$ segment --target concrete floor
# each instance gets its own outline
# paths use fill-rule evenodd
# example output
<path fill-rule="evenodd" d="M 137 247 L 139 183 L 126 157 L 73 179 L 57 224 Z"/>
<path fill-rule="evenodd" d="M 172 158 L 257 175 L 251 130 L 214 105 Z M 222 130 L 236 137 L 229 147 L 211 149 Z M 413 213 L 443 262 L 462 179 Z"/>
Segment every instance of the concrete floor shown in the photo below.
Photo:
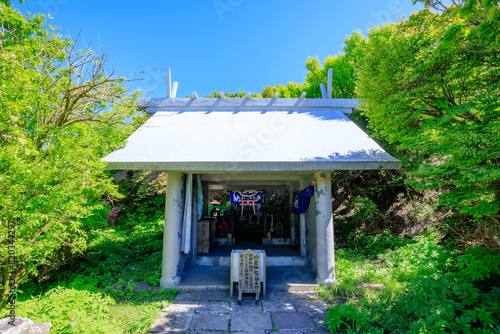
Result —
<path fill-rule="evenodd" d="M 217 291 L 193 292 L 179 292 L 172 304 L 162 310 L 161 316 L 152 325 L 149 333 L 161 334 L 172 333 L 188 333 L 193 334 L 210 333 L 214 334 L 223 332 L 228 333 L 237 333 L 268 334 L 276 332 L 285 332 L 289 334 L 329 334 L 328 327 L 324 320 L 326 318 L 329 305 L 324 301 L 320 299 L 316 291 L 271 291 L 257 303 L 253 300 L 255 295 L 244 295 L 240 305 L 237 301 L 237 296 L 230 297 L 227 291 Z"/>
<path fill-rule="evenodd" d="M 279 290 L 285 291 L 290 290 L 304 290 L 306 291 L 315 290 L 316 286 L 315 275 L 309 268 L 301 266 L 266 266 L 266 282 L 268 291 Z M 230 285 L 230 266 L 205 266 L 199 265 L 190 269 L 179 284 L 175 288 L 180 291 L 202 291 L 225 290 L 229 291 Z"/>

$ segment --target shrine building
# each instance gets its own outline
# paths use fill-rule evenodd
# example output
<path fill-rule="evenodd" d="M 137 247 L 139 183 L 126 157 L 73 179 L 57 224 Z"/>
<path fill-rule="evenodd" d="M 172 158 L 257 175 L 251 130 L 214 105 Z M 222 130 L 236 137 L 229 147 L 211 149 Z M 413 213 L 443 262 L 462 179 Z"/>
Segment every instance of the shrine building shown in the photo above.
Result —
<path fill-rule="evenodd" d="M 323 98 L 306 98 L 304 93 L 298 98 L 280 98 L 277 92 L 273 98 L 252 98 L 250 93 L 244 98 L 225 98 L 222 92 L 220 98 L 199 98 L 194 91 L 191 98 L 176 98 L 177 82 L 171 85 L 169 69 L 167 75 L 167 98 L 142 99 L 137 107 L 144 108 L 152 116 L 129 137 L 124 147 L 103 158 L 110 170 L 151 170 L 168 172 L 167 180 L 161 287 L 170 288 L 178 285 L 192 267 L 208 265 L 228 266 L 231 249 L 265 249 L 267 254 L 266 266 L 302 266 L 314 272 L 316 282 L 328 286 L 335 282 L 334 223 L 332 213 L 331 172 L 338 170 L 376 170 L 399 169 L 402 163 L 387 153 L 372 139 L 347 117 L 357 105 L 357 99 L 332 99 L 331 86 L 321 85 Z M 287 212 L 287 221 L 279 221 L 259 209 L 266 200 L 265 193 L 278 190 L 290 193 L 290 202 L 293 212 Z M 209 212 L 209 205 L 215 209 L 219 203 L 210 203 L 209 194 L 211 190 L 227 191 L 236 210 L 229 212 Z M 200 222 L 205 221 L 208 232 L 203 232 Z M 328 82 L 332 83 L 330 70 Z M 201 233 L 208 234 L 204 240 Z"/>

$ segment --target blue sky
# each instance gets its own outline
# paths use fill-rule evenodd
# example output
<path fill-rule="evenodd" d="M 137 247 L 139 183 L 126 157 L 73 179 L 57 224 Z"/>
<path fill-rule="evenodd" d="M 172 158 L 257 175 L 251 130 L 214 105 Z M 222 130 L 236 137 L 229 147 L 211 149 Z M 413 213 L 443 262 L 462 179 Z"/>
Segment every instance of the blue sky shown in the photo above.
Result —
<path fill-rule="evenodd" d="M 131 83 L 129 87 L 145 89 L 147 96 L 162 97 L 166 96 L 165 69 L 171 67 L 173 81 L 179 81 L 177 97 L 183 97 L 195 91 L 202 97 L 216 90 L 261 92 L 264 86 L 304 81 L 306 73 L 305 62 L 308 56 L 318 56 L 320 61 L 341 51 L 344 39 L 355 30 L 367 31 L 370 27 L 389 21 L 397 22 L 400 15 L 408 16 L 423 6 L 413 4 L 408 0 L 368 0 L 350 1 L 328 0 L 307 1 L 291 0 L 144 0 L 140 1 L 120 0 L 29 0 L 22 4 L 13 4 L 23 12 L 51 14 L 53 25 L 61 27 L 61 32 L 75 37 L 83 26 L 82 36 L 86 42 L 100 43 L 108 49 L 117 76 L 159 68 L 155 71 L 141 75 L 146 80 Z"/>

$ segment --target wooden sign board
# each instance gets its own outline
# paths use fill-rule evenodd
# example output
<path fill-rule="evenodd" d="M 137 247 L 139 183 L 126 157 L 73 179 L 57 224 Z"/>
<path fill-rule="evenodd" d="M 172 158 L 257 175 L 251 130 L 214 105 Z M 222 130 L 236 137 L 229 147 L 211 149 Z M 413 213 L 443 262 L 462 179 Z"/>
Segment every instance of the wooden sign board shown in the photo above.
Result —
<path fill-rule="evenodd" d="M 259 296 L 261 291 L 260 278 L 260 257 L 259 253 L 251 250 L 243 251 L 239 256 L 239 276 L 238 287 L 239 293 L 238 300 L 241 301 L 242 297 L 242 293 L 256 293 L 256 300 L 259 300 Z"/>
<path fill-rule="evenodd" d="M 234 283 L 239 285 L 240 279 L 240 274 L 239 276 L 240 271 L 239 267 L 240 259 L 240 255 L 247 250 L 240 250 L 234 249 L 236 250 L 232 250 L 231 255 L 230 281 L 230 295 L 232 298 L 234 289 Z M 264 250 L 252 250 L 259 255 L 260 277 L 261 291 L 264 297 L 266 296 L 266 255 Z"/>

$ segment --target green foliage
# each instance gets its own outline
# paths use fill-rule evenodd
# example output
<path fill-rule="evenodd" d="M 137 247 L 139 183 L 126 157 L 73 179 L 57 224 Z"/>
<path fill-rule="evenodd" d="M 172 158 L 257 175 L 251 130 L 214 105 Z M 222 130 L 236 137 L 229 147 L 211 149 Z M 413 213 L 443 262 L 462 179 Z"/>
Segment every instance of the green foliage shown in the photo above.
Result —
<path fill-rule="evenodd" d="M 498 99 L 500 62 L 497 34 L 486 33 L 486 27 L 492 31 L 499 31 L 500 8 L 487 2 L 459 1 L 437 13 L 422 9 L 400 24 L 387 24 L 371 29 L 367 40 L 357 40 L 352 55 L 357 81 L 356 92 L 369 123 L 376 135 L 384 138 L 410 159 L 404 159 L 410 177 L 406 182 L 418 190 L 439 189 L 442 193 L 438 204 L 457 209 L 478 219 L 494 217 L 500 210 L 499 158 L 500 140 L 500 103 Z M 438 6 L 442 2 L 426 1 L 428 5 Z"/>
<path fill-rule="evenodd" d="M 383 330 L 369 326 L 369 315 L 352 305 L 338 305 L 328 310 L 328 314 L 325 323 L 329 324 L 328 328 L 332 331 L 336 331 L 340 333 L 352 334 L 371 333 L 377 334 L 378 333 L 383 333 Z"/>
<path fill-rule="evenodd" d="M 342 248 L 336 251 L 336 268 L 338 287 L 334 285 L 328 289 L 323 288 L 319 290 L 320 296 L 328 302 L 341 305 L 347 302 L 347 309 L 356 309 L 361 316 L 368 315 L 368 325 L 363 327 L 362 333 L 380 332 L 382 328 L 391 333 L 405 333 L 404 329 L 407 324 L 406 320 L 402 318 L 401 313 L 394 309 L 394 304 L 405 292 L 405 285 L 395 280 L 391 274 L 393 270 L 378 260 L 370 259 L 355 250 Z M 351 322 L 348 327 L 336 320 L 336 326 L 343 326 L 337 332 L 344 333 L 352 332 L 354 328 Z M 350 319 L 342 318 L 343 308 L 334 307 L 337 318 L 348 324 Z M 331 326 L 334 322 L 331 316 L 328 322 Z"/>
<path fill-rule="evenodd" d="M 373 220 L 379 218 L 381 214 L 376 204 L 372 200 L 368 198 L 356 197 L 351 202 L 350 212 L 353 216 L 354 220 L 362 221 L 366 221 Z"/>
<path fill-rule="evenodd" d="M 336 251 L 336 263 L 335 263 L 338 281 L 341 286 L 344 281 L 348 281 L 347 286 L 350 286 L 360 288 L 362 283 L 374 283 L 379 284 L 386 283 L 386 280 L 390 275 L 388 268 L 377 263 L 375 263 L 360 252 L 356 250 L 346 249 L 343 248 Z M 331 291 L 335 291 L 333 285 Z"/>
<path fill-rule="evenodd" d="M 133 295 L 133 290 L 136 284 L 132 281 L 125 282 L 121 277 L 117 283 L 116 282 L 116 287 L 112 288 L 108 286 L 106 289 L 107 290 L 107 294 L 114 298 L 115 299 L 130 299 Z"/>
<path fill-rule="evenodd" d="M 347 277 L 341 280 L 337 284 L 333 284 L 328 290 L 328 294 L 329 294 L 335 298 L 351 298 L 361 294 L 361 289 L 359 285 L 359 281 L 351 277 Z"/>
<path fill-rule="evenodd" d="M 452 252 L 437 243 L 441 237 L 436 233 L 431 231 L 423 235 L 417 236 L 413 239 L 415 241 L 405 246 L 393 250 L 389 250 L 380 256 L 393 270 L 393 276 L 400 281 L 407 281 L 411 278 L 417 276 L 427 276 L 436 273 L 441 273 L 450 269 Z"/>
<path fill-rule="evenodd" d="M 110 313 L 110 307 L 115 304 L 113 299 L 100 293 L 95 293 L 83 290 L 82 291 L 60 287 L 49 290 L 41 295 L 26 301 L 22 302 L 16 304 L 16 312 L 17 316 L 29 318 L 38 323 L 52 322 L 51 332 L 74 333 L 120 333 Z M 5 313 L 2 318 L 6 316 Z"/>
<path fill-rule="evenodd" d="M 386 251 L 409 244 L 414 243 L 414 240 L 395 236 L 389 230 L 385 230 L 375 235 L 367 235 L 360 233 L 351 232 L 345 239 L 344 247 L 352 249 L 358 253 L 366 256 L 369 258 L 375 258 Z"/>
<path fill-rule="evenodd" d="M 470 282 L 462 281 L 460 276 L 454 279 L 445 276 L 440 278 L 424 277 L 416 277 L 412 283 L 412 289 L 399 302 L 401 308 L 412 321 L 409 329 L 413 332 L 418 332 L 425 329 L 441 332 L 472 333 L 472 328 L 479 328 L 492 331 L 497 324 L 500 313 L 500 306 L 499 301 L 500 293 L 494 290 L 488 293 L 483 293 Z"/>
<path fill-rule="evenodd" d="M 22 283 L 33 277 L 44 277 L 50 272 L 61 267 L 77 254 L 81 254 L 87 246 L 87 234 L 89 230 L 106 227 L 106 215 L 110 213 L 105 201 L 106 197 L 120 197 L 114 186 L 104 172 L 105 164 L 100 159 L 121 145 L 126 137 L 134 130 L 136 125 L 133 119 L 136 113 L 134 106 L 139 93 L 127 93 L 123 85 L 126 79 L 114 77 L 104 71 L 106 55 L 99 50 L 79 50 L 71 39 L 61 36 L 54 27 L 45 25 L 44 15 L 32 15 L 24 16 L 12 8 L 0 4 L 0 36 L 2 44 L 0 62 L 0 94 L 2 101 L 0 108 L 0 208 L 2 219 L 0 226 L 0 264 L 2 275 L 0 291 L 0 306 L 5 303 L 8 284 L 6 236 L 8 224 L 16 225 L 17 261 L 17 282 Z"/>
<path fill-rule="evenodd" d="M 327 74 L 329 68 L 333 68 L 332 91 L 333 98 L 351 98 L 355 97 L 354 91 L 355 83 L 354 69 L 350 57 L 350 53 L 340 53 L 334 56 L 328 56 L 321 65 L 317 57 L 309 57 L 306 62 L 306 68 L 308 71 L 305 83 L 299 83 L 289 82 L 287 85 L 267 86 L 263 88 L 262 97 L 272 98 L 275 92 L 279 92 L 280 98 L 296 98 L 300 97 L 301 93 L 305 91 L 308 98 L 322 98 L 320 83 L 324 83 L 326 88 L 328 79 Z M 348 50 L 350 46 L 346 46 L 343 50 Z"/>
<path fill-rule="evenodd" d="M 499 324 L 498 320 L 500 316 L 500 291 L 492 285 L 497 281 L 500 273 L 500 255 L 477 247 L 466 250 L 463 254 L 457 254 L 448 259 L 449 264 L 430 271 L 428 275 L 416 275 L 409 279 L 411 283 L 411 288 L 408 293 L 399 300 L 398 305 L 401 309 L 412 321 L 409 329 L 413 332 L 418 332 L 426 329 L 441 332 L 472 333 L 479 329 L 493 332 Z M 425 268 L 419 272 L 425 272 L 429 270 L 428 266 L 421 264 Z"/>
<path fill-rule="evenodd" d="M 158 219 L 164 216 L 165 195 L 167 178 L 167 173 L 155 171 L 122 171 L 110 172 L 121 196 L 121 199 L 114 199 L 110 205 L 117 209 L 118 215 L 117 224 L 132 224 L 124 227 L 131 227 L 139 223 Z"/>
<path fill-rule="evenodd" d="M 135 316 L 128 320 L 122 328 L 123 333 L 131 333 L 144 334 L 148 333 L 150 329 L 153 322 L 160 317 L 162 307 L 167 306 L 160 302 L 156 302 L 151 304 L 145 305 L 137 310 Z"/>
<path fill-rule="evenodd" d="M 38 323 L 52 322 L 51 332 L 64 333 L 147 333 L 155 319 L 160 316 L 161 309 L 167 306 L 175 297 L 177 293 L 175 290 L 132 292 L 133 283 L 121 281 L 126 291 L 120 296 L 116 291 L 106 294 L 97 291 L 79 290 L 69 287 L 73 285 L 79 285 L 76 280 L 65 286 L 57 286 L 35 297 L 20 301 L 16 305 L 17 316 L 27 317 Z M 9 310 L 0 311 L 1 318 L 6 318 Z"/>
<path fill-rule="evenodd" d="M 166 307 L 170 304 L 177 294 L 177 290 L 173 289 L 172 290 L 150 291 L 134 292 L 129 298 L 117 303 L 110 311 L 116 321 L 121 333 L 126 333 L 143 334 L 148 333 L 153 322 L 160 317 L 162 309 Z"/>
<path fill-rule="evenodd" d="M 227 89 L 226 92 L 224 94 L 225 98 L 243 98 L 247 96 L 247 92 L 243 91 L 240 90 L 234 93 L 230 92 Z M 220 92 L 216 90 L 215 89 L 213 94 L 209 94 L 205 97 L 210 98 L 220 98 Z M 262 95 L 261 94 L 253 93 L 251 94 L 253 98 L 262 97 Z M 186 97 L 190 97 L 192 96 L 188 96 Z"/>
<path fill-rule="evenodd" d="M 161 276 L 161 266 L 155 265 L 157 266 L 153 266 L 152 273 L 148 276 L 146 277 L 146 281 L 152 286 L 154 287 L 159 285 Z M 158 253 L 155 253 L 151 256 L 152 258 L 153 263 L 161 263 L 162 259 L 162 255 L 161 252 L 156 252 Z"/>
<path fill-rule="evenodd" d="M 139 333 L 143 334 L 148 333 L 153 322 L 160 317 L 161 310 L 169 305 L 178 293 L 175 289 L 170 289 L 172 290 L 148 291 L 136 292 L 128 299 L 123 303 L 119 303 L 110 310 L 116 320 L 120 328 L 123 333 Z"/>
<path fill-rule="evenodd" d="M 306 83 L 309 88 L 307 91 L 307 97 L 322 97 L 320 87 L 320 83 L 324 83 L 326 88 L 328 80 L 327 72 L 329 68 L 333 68 L 332 94 L 333 98 L 354 98 L 355 96 L 354 90 L 355 86 L 355 82 L 354 69 L 351 62 L 350 55 L 345 53 L 340 53 L 334 56 L 328 56 L 321 65 L 317 57 L 309 57 L 306 62 L 306 68 L 309 71 L 306 76 Z"/>
<path fill-rule="evenodd" d="M 494 253 L 491 249 L 484 249 L 480 247 L 473 247 L 465 250 L 462 256 L 458 260 L 456 268 L 465 279 L 470 282 L 474 282 L 483 281 L 487 279 L 491 279 L 500 275 L 500 257 L 498 253 Z"/>
<path fill-rule="evenodd" d="M 81 257 L 72 261 L 63 269 L 52 273 L 48 279 L 21 285 L 21 292 L 17 299 L 18 316 L 28 316 L 37 322 L 53 322 L 53 331 L 77 333 L 147 333 L 155 319 L 159 318 L 161 309 L 165 307 L 175 298 L 177 290 L 143 291 L 134 291 L 135 282 L 144 280 L 149 276 L 154 277 L 161 272 L 161 252 L 163 225 L 162 220 L 143 222 L 128 230 L 116 228 L 92 231 L 89 237 L 90 244 Z M 3 308 L 1 315 L 9 311 Z M 102 290 L 107 291 L 103 295 Z"/>
<path fill-rule="evenodd" d="M 120 274 L 128 280 L 141 281 L 145 280 L 161 271 L 161 254 L 163 238 L 163 219 L 157 219 L 156 221 L 150 222 L 139 223 L 131 230 L 121 230 L 117 229 L 113 230 L 96 231 L 90 237 L 92 241 L 86 253 L 83 262 L 80 258 L 77 265 L 89 275 L 93 277 L 99 276 L 102 277 L 104 286 L 114 283 L 113 279 Z"/>
<path fill-rule="evenodd" d="M 279 92 L 279 98 L 299 98 L 302 92 L 306 91 L 308 98 L 314 96 L 308 96 L 311 94 L 307 92 L 310 87 L 309 87 L 308 83 L 298 84 L 293 82 L 289 82 L 286 86 L 282 85 L 272 86 L 267 86 L 263 88 L 262 97 L 267 98 L 273 98 L 275 93 L 275 92 Z"/>
<path fill-rule="evenodd" d="M 321 290 L 320 294 L 326 301 L 346 302 L 341 296 L 355 286 L 359 289 L 347 304 L 331 307 L 326 320 L 332 330 L 342 333 L 384 333 L 427 333 L 495 333 L 500 327 L 500 292 L 497 286 L 500 276 L 500 253 L 479 247 L 458 251 L 441 244 L 441 236 L 436 232 L 431 230 L 416 237 L 414 243 L 395 243 L 380 254 L 378 260 L 370 260 L 355 250 L 341 249 L 337 252 L 336 270 L 339 282 L 338 286 Z"/>
<path fill-rule="evenodd" d="M 60 285 L 79 290 L 85 290 L 96 292 L 113 284 L 120 278 L 125 282 L 131 281 L 135 282 L 147 280 L 151 281 L 158 280 L 161 273 L 161 256 L 163 233 L 163 221 L 159 219 L 152 222 L 140 223 L 131 230 L 114 228 L 103 230 L 96 230 L 89 234 L 89 245 L 82 255 L 71 258 L 63 269 L 53 273 L 44 280 L 40 279 L 36 282 L 31 281 L 20 286 L 21 293 L 18 297 L 19 301 L 29 299 L 32 295 L 36 295 Z M 126 288 L 126 284 L 121 288 Z"/>
<path fill-rule="evenodd" d="M 408 198 L 407 189 L 404 185 L 404 177 L 399 172 L 389 171 L 336 171 L 331 174 L 334 180 L 332 184 L 333 210 L 336 233 L 336 242 L 344 247 L 358 247 L 362 252 L 365 245 L 357 245 L 356 236 L 362 234 L 366 235 L 378 233 L 384 230 L 389 230 L 394 233 L 407 235 L 407 226 L 394 221 L 393 216 L 400 216 L 400 207 L 406 205 Z M 374 251 L 375 257 L 378 251 Z"/>

